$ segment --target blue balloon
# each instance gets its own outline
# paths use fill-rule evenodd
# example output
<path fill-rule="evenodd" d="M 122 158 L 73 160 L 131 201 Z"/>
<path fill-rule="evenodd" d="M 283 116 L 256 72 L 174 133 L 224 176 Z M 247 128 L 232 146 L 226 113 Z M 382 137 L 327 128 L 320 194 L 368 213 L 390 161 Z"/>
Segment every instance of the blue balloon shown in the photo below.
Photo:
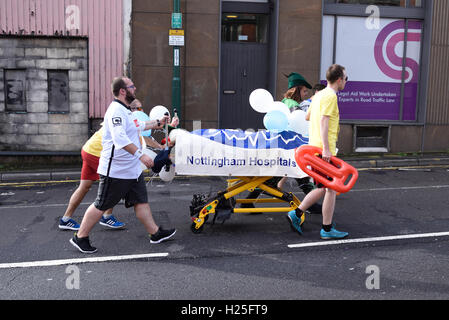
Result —
<path fill-rule="evenodd" d="M 150 137 L 151 135 L 151 131 L 152 133 L 151 128 L 150 130 L 144 131 L 141 132 L 142 137 L 143 136 Z"/>
<path fill-rule="evenodd" d="M 265 128 L 270 131 L 286 131 L 288 128 L 288 119 L 286 114 L 281 111 L 275 110 L 274 110 L 267 113 L 264 118 L 263 121 Z"/>
<path fill-rule="evenodd" d="M 136 111 L 132 113 L 138 120 L 143 121 L 150 121 L 150 119 L 148 115 L 142 111 Z M 151 130 L 146 130 L 148 131 L 142 131 L 141 134 L 143 136 L 147 136 L 147 137 L 151 136 Z"/>

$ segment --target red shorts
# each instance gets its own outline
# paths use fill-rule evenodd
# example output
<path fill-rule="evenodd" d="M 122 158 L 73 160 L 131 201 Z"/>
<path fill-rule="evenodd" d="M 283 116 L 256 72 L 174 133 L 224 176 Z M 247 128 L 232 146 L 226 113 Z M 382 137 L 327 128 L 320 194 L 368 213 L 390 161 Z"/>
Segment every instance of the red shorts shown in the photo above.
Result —
<path fill-rule="evenodd" d="M 90 180 L 94 181 L 99 180 L 99 176 L 97 172 L 97 170 L 99 163 L 99 157 L 97 157 L 84 151 L 85 150 L 81 150 L 81 154 L 83 163 L 81 173 L 81 180 Z"/>

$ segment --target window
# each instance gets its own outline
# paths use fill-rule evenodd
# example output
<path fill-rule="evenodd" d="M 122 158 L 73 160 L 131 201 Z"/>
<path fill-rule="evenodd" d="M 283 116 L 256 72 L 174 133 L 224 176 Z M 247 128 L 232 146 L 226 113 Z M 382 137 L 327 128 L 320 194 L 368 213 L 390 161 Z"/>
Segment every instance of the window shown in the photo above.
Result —
<path fill-rule="evenodd" d="M 269 16 L 264 14 L 254 14 L 232 13 L 224 13 L 222 16 L 222 41 L 245 42 L 267 43 L 268 39 L 268 26 Z"/>
<path fill-rule="evenodd" d="M 422 7 L 422 0 L 325 0 L 325 3 L 329 3 L 350 4 L 375 5 L 383 6 L 387 6 L 410 7 Z"/>
<path fill-rule="evenodd" d="M 424 23 L 423 19 L 409 18 L 406 11 L 417 9 L 397 8 L 404 11 L 394 11 L 390 17 L 381 14 L 374 24 L 369 14 L 360 17 L 360 10 L 355 10 L 353 14 L 342 15 L 340 10 L 336 15 L 327 14 L 323 18 L 322 52 L 321 71 L 321 79 L 324 83 L 327 68 L 334 62 L 344 66 L 348 74 L 349 80 L 344 90 L 338 93 L 339 99 L 340 116 L 342 120 L 418 122 L 419 102 L 421 83 L 421 63 L 424 29 Z M 366 4 L 360 7 L 366 8 L 368 4 L 411 5 L 418 5 L 421 1 L 344 1 L 347 3 Z M 328 13 L 339 5 L 334 3 L 332 9 L 324 12 Z M 422 13 L 414 11 L 412 17 Z M 403 14 L 404 18 L 397 18 Z"/>
<path fill-rule="evenodd" d="M 364 125 L 366 126 L 354 126 L 354 152 L 389 152 L 390 147 L 389 144 L 391 131 L 390 127 L 382 126 L 377 126 L 373 127 Z"/>
<path fill-rule="evenodd" d="M 70 109 L 69 100 L 69 79 L 67 70 L 48 70 L 48 113 L 68 113 Z"/>
<path fill-rule="evenodd" d="M 4 84 L 5 106 L 5 111 L 10 112 L 26 112 L 26 74 L 25 70 L 12 69 L 10 70 L 4 70 Z"/>

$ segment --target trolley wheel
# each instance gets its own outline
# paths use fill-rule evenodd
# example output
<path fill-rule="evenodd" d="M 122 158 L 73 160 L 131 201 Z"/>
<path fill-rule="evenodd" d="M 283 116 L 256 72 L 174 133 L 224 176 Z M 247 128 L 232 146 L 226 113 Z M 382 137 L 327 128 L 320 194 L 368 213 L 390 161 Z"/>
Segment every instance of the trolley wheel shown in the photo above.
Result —
<path fill-rule="evenodd" d="M 196 224 L 194 221 L 191 225 L 191 231 L 195 234 L 199 234 L 203 231 L 204 225 L 204 224 L 199 227 L 201 228 L 196 229 Z"/>

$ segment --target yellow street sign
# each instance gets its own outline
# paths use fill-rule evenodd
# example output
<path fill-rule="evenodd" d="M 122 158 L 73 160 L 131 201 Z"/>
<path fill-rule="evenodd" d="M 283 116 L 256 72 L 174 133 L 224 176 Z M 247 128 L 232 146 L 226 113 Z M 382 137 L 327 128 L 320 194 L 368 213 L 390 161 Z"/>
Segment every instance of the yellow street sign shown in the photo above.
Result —
<path fill-rule="evenodd" d="M 184 30 L 180 30 L 170 29 L 169 31 L 169 35 L 172 36 L 184 36 Z"/>

